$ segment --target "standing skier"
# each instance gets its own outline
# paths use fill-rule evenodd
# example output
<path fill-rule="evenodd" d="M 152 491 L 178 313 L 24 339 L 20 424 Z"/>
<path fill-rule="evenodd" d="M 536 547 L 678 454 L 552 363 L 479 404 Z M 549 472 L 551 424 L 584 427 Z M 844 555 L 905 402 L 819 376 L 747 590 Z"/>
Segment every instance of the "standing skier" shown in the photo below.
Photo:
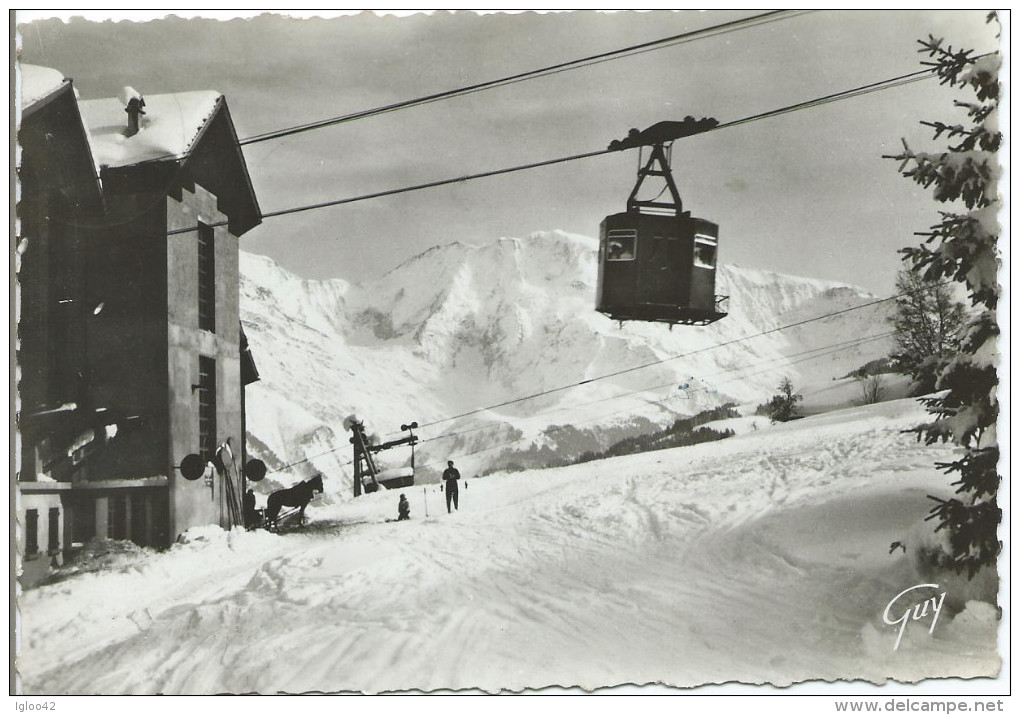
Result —
<path fill-rule="evenodd" d="M 453 504 L 453 508 L 459 510 L 458 501 L 458 481 L 460 478 L 460 473 L 454 466 L 454 462 L 451 460 L 443 474 L 443 478 L 445 482 L 446 501 L 448 513 L 450 513 L 451 500 Z"/>
<path fill-rule="evenodd" d="M 410 505 L 405 495 L 401 493 L 398 503 L 398 520 L 410 520 Z"/>

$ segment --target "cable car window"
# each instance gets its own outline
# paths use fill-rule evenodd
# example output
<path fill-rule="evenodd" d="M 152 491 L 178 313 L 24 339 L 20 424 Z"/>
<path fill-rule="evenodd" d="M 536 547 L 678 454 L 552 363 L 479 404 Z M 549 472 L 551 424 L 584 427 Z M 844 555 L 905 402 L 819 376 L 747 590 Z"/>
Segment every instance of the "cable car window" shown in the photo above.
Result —
<path fill-rule="evenodd" d="M 608 236 L 608 249 L 606 259 L 608 261 L 630 261 L 635 259 L 636 253 L 636 230 L 610 230 Z"/>
<path fill-rule="evenodd" d="M 694 265 L 699 267 L 710 268 L 714 268 L 716 259 L 717 241 L 715 238 L 701 234 L 695 234 L 694 261 Z"/>

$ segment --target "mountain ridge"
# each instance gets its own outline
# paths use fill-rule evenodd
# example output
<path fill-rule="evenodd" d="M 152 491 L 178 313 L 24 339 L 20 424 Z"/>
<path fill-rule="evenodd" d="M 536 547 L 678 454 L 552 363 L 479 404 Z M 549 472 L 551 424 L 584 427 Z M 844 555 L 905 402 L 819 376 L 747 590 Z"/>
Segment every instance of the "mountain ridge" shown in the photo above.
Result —
<path fill-rule="evenodd" d="M 852 285 L 733 266 L 720 267 L 717 292 L 730 295 L 730 316 L 711 326 L 672 329 L 660 324 L 626 323 L 622 327 L 594 310 L 597 240 L 557 230 L 477 244 L 453 243 L 430 248 L 376 277 L 354 283 L 339 279 L 316 281 L 296 277 L 267 257 L 241 252 L 242 320 L 263 379 L 248 388 L 248 429 L 266 449 L 287 462 L 310 459 L 298 469 L 276 475 L 285 483 L 316 470 L 350 479 L 348 436 L 341 427 L 342 418 L 355 411 L 372 430 L 393 435 L 403 422 L 438 423 L 422 430 L 417 464 L 442 463 L 448 455 L 473 472 L 489 468 L 534 445 L 558 443 L 548 427 L 573 424 L 589 436 L 573 444 L 619 438 L 728 401 L 743 403 L 767 397 L 783 369 L 797 382 L 807 375 L 830 379 L 886 352 L 881 340 L 817 359 L 808 371 L 791 364 L 790 356 L 879 331 L 873 326 L 884 323 L 884 304 L 776 332 L 776 327 L 875 300 L 874 296 Z M 775 366 L 774 373 L 740 374 L 763 364 Z M 403 462 L 410 455 L 382 453 L 381 461 Z M 453 420 L 446 418 L 467 412 L 474 414 Z M 623 371 L 612 379 L 594 379 Z M 679 392 L 669 385 L 689 385 Z"/>

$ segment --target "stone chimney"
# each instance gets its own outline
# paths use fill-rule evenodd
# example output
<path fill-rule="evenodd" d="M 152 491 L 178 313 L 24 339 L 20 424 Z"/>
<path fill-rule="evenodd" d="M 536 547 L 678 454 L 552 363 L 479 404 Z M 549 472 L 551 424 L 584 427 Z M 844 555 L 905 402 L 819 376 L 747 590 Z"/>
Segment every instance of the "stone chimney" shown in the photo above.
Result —
<path fill-rule="evenodd" d="M 140 129 L 140 116 L 145 114 L 144 108 L 145 102 L 142 94 L 132 87 L 128 86 L 124 86 L 118 94 L 118 99 L 125 107 L 125 111 L 128 115 L 128 124 L 124 135 L 130 137 L 137 133 Z"/>
<path fill-rule="evenodd" d="M 126 134 L 129 137 L 138 133 L 140 125 L 140 116 L 146 114 L 143 108 L 145 105 L 144 99 L 139 95 L 129 99 L 125 111 L 128 115 L 128 124 Z"/>

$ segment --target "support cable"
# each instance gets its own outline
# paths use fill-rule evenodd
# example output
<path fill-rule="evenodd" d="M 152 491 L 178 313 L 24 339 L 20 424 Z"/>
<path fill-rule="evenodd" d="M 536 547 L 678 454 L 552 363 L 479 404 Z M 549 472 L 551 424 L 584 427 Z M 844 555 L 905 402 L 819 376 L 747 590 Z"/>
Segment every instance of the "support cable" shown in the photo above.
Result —
<path fill-rule="evenodd" d="M 500 169 L 487 171 L 381 191 L 287 208 L 263 213 L 262 219 L 273 218 L 384 197 L 397 195 L 451 184 L 464 182 L 590 158 L 615 152 L 619 150 L 607 148 Z M 937 76 L 930 69 L 926 69 L 787 106 L 724 123 L 694 136 L 749 123 L 856 97 Z M 171 236 L 198 231 L 197 225 L 168 231 L 166 235 Z M 227 225 L 227 220 L 208 224 L 213 227 Z"/>
<path fill-rule="evenodd" d="M 495 404 L 477 408 L 419 425 L 421 429 L 491 410 L 574 388 L 579 386 L 622 375 L 687 357 L 749 340 L 881 304 L 914 294 L 929 291 L 944 285 L 949 285 L 952 281 L 946 281 L 941 283 L 901 293 L 821 315 L 772 328 L 749 335 L 743 336 L 688 352 L 667 357 L 593 377 L 577 382 L 548 389 Z M 345 448 L 346 444 L 280 467 L 270 473 L 276 473 L 307 462 L 313 459 L 333 453 Z"/>

